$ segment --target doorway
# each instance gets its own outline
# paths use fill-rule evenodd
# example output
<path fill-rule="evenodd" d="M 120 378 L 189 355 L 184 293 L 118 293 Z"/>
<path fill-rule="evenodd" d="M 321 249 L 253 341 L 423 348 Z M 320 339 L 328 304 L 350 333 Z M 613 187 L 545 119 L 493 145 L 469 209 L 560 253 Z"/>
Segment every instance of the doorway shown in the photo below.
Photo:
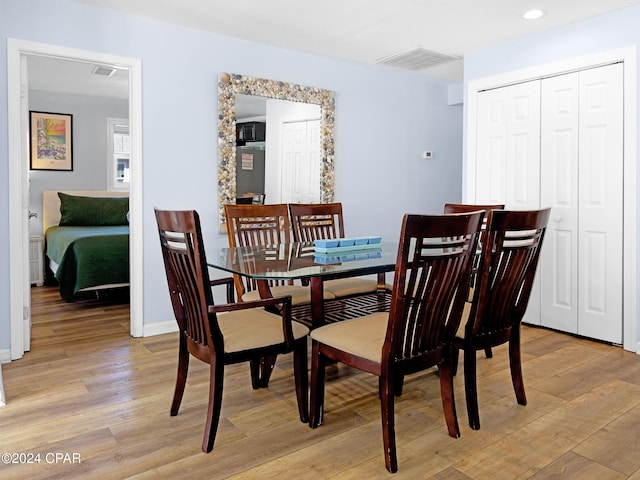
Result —
<path fill-rule="evenodd" d="M 28 72 L 26 68 L 26 58 L 33 55 L 65 60 L 116 66 L 129 71 L 129 103 L 131 174 L 130 195 L 130 286 L 130 334 L 135 337 L 142 336 L 143 330 L 142 295 L 143 290 L 142 277 L 142 220 L 141 177 L 142 167 L 141 144 L 141 62 L 137 59 L 108 55 L 100 53 L 13 39 L 7 39 L 8 77 L 9 161 L 9 190 L 10 258 L 10 275 L 12 279 L 10 290 L 11 360 L 21 358 L 30 348 L 31 320 L 30 303 L 30 273 L 28 256 L 29 242 L 28 212 L 29 208 L 28 153 L 28 107 L 25 94 L 28 90 Z"/>

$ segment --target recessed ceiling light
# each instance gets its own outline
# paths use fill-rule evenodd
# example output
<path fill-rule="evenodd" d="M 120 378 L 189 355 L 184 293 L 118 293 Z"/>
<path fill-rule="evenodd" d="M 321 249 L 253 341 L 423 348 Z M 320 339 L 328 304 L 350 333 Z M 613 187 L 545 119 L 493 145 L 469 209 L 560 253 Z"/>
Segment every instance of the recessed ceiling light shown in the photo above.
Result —
<path fill-rule="evenodd" d="M 546 13 L 539 9 L 533 9 L 524 13 L 523 18 L 529 20 L 539 19 L 540 18 L 545 15 L 545 14 Z"/>

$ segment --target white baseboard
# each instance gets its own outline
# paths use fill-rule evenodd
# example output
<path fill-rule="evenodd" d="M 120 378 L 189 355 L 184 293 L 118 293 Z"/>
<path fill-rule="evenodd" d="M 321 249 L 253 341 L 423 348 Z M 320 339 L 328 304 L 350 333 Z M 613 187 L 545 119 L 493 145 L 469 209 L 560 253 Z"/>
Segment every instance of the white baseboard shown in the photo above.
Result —
<path fill-rule="evenodd" d="M 168 333 L 178 332 L 178 327 L 175 320 L 150 324 L 145 324 L 143 327 L 143 337 L 153 336 Z"/>
<path fill-rule="evenodd" d="M 11 350 L 9 349 L 0 349 L 0 363 L 7 363 L 11 361 Z"/>

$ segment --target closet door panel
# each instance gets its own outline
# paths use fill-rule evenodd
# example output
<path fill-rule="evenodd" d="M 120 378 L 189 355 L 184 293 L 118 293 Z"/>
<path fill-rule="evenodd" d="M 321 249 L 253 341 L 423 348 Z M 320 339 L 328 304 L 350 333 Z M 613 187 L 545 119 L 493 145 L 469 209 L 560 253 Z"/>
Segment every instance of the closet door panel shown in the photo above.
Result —
<path fill-rule="evenodd" d="M 476 203 L 504 203 L 510 208 L 537 208 L 539 204 L 539 164 L 540 92 L 539 81 L 534 81 L 482 92 L 478 95 L 478 119 L 476 173 Z"/>
<path fill-rule="evenodd" d="M 578 174 L 580 187 L 579 206 L 579 284 L 580 300 L 578 316 L 578 333 L 585 336 L 615 343 L 622 343 L 622 302 L 623 162 L 623 105 L 622 64 L 616 64 L 580 72 L 580 160 Z"/>
<path fill-rule="evenodd" d="M 578 206 L 579 116 L 579 73 L 569 74 L 543 79 L 541 86 L 541 106 L 541 205 L 553 207 L 541 255 L 538 274 L 541 279 L 541 325 L 572 333 L 578 333 Z"/>
<path fill-rule="evenodd" d="M 478 104 L 478 120 L 476 174 L 476 203 L 501 203 L 505 196 L 506 127 L 505 119 L 506 103 L 506 95 L 502 88 L 479 93 Z"/>
<path fill-rule="evenodd" d="M 505 201 L 507 208 L 519 209 L 538 208 L 540 204 L 539 164 L 540 150 L 540 81 L 533 81 L 508 87 L 507 118 L 506 192 Z"/>

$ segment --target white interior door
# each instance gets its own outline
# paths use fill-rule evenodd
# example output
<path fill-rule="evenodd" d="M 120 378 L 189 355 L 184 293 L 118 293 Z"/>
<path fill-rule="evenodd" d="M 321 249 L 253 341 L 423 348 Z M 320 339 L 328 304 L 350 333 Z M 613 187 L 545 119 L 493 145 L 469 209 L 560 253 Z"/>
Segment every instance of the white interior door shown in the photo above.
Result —
<path fill-rule="evenodd" d="M 623 239 L 623 79 L 622 63 L 541 79 L 540 173 L 531 172 L 533 184 L 540 178 L 541 205 L 553 207 L 537 276 L 541 280 L 540 325 L 614 343 L 622 343 Z M 537 324 L 533 293 L 525 321 Z M 507 208 L 518 208 L 518 202 L 511 203 L 506 191 Z"/>
<path fill-rule="evenodd" d="M 623 64 L 616 64 L 580 72 L 580 112 L 579 131 L 580 157 L 578 178 L 579 186 L 579 247 L 578 252 L 579 288 L 578 333 L 585 336 L 622 344 L 622 315 L 623 187 Z"/>
<path fill-rule="evenodd" d="M 320 199 L 320 186 L 318 180 L 318 174 L 320 166 L 320 124 L 319 120 L 291 122 L 283 124 L 283 132 L 282 153 L 283 157 L 282 168 L 282 185 L 281 202 L 286 203 L 318 203 Z"/>
<path fill-rule="evenodd" d="M 478 97 L 478 118 L 476 176 L 476 203 L 490 204 L 495 203 L 505 203 L 508 208 L 538 208 L 540 199 L 539 192 L 539 168 L 540 88 L 539 81 L 533 81 L 481 92 Z"/>
<path fill-rule="evenodd" d="M 467 86 L 468 112 L 467 129 L 477 135 L 469 135 L 466 171 L 466 201 L 475 202 L 480 168 L 477 164 L 484 141 L 480 134 L 484 117 L 479 114 L 481 98 L 486 92 L 533 79 L 541 81 L 573 72 L 585 72 L 585 76 L 578 80 L 578 121 L 582 118 L 582 106 L 591 110 L 585 123 L 580 124 L 576 141 L 571 132 L 563 132 L 560 120 L 546 126 L 541 132 L 550 131 L 565 145 L 556 144 L 555 149 L 565 148 L 565 155 L 571 155 L 571 148 L 578 148 L 578 163 L 591 162 L 596 168 L 580 172 L 572 179 L 557 169 L 570 168 L 553 160 L 554 151 L 541 144 L 541 159 L 552 159 L 547 169 L 565 178 L 546 178 L 541 182 L 541 192 L 546 196 L 539 205 L 553 207 L 537 278 L 542 280 L 542 262 L 553 242 L 559 242 L 554 253 L 557 266 L 554 275 L 565 283 L 553 286 L 563 309 L 581 309 L 572 320 L 578 333 L 616 343 L 622 343 L 625 350 L 639 352 L 637 331 L 638 305 L 638 224 L 637 105 L 637 47 L 606 51 L 473 80 Z M 579 220 L 583 214 L 593 217 L 599 216 L 607 224 L 588 227 Z M 598 71 L 602 66 L 613 65 L 622 76 L 607 80 L 608 75 Z M 578 215 L 568 223 L 561 209 L 571 210 L 571 202 L 577 203 Z M 615 122 L 620 122 L 621 130 L 612 129 L 605 116 L 617 111 Z M 565 102 L 565 111 L 571 107 L 567 103 L 569 94 L 565 92 L 554 101 Z M 578 191 L 585 183 L 596 185 L 594 192 Z M 582 248 L 585 234 L 591 237 L 589 249 L 585 252 Z M 563 272 L 570 272 L 573 263 L 576 267 L 573 280 Z M 584 150 L 594 157 L 582 160 Z M 548 288 L 551 276 L 540 283 Z M 580 276 L 585 268 L 591 269 L 586 277 Z M 558 321 L 559 316 L 554 312 L 549 318 Z M 618 199 L 622 202 L 618 207 L 611 207 Z M 551 327 L 565 329 L 560 325 L 546 324 Z M 551 194 L 556 195 L 552 202 L 547 201 Z M 617 164 L 617 151 L 621 158 L 621 164 Z M 583 97 L 582 89 L 590 92 Z M 621 222 L 621 228 L 613 232 Z"/>
<path fill-rule="evenodd" d="M 541 151 L 541 204 L 553 208 L 547 229 L 541 254 L 538 274 L 542 281 L 541 294 L 544 301 L 541 305 L 541 325 L 574 334 L 578 332 L 577 302 L 578 298 L 578 207 L 579 203 L 578 186 L 579 132 L 578 128 L 579 112 L 579 72 L 552 77 L 542 80 Z"/>
<path fill-rule="evenodd" d="M 540 81 L 536 80 L 481 92 L 478 96 L 478 117 L 475 202 L 479 204 L 504 203 L 507 209 L 534 209 L 540 206 Z M 536 275 L 524 321 L 531 324 L 540 324 L 540 277 Z"/>
<path fill-rule="evenodd" d="M 32 322 L 31 313 L 31 268 L 28 255 L 22 255 L 22 271 L 23 293 L 22 303 L 23 307 L 22 346 L 23 351 L 30 351 L 31 329 Z M 21 132 L 29 132 L 29 94 L 28 65 L 26 56 L 22 55 L 20 58 L 20 105 L 21 127 Z M 28 175 L 21 175 L 22 191 L 22 240 L 23 252 L 29 252 L 29 220 L 30 216 L 29 207 L 29 180 Z M 29 159 L 29 134 L 21 135 L 21 160 L 23 168 L 28 171 Z"/>

